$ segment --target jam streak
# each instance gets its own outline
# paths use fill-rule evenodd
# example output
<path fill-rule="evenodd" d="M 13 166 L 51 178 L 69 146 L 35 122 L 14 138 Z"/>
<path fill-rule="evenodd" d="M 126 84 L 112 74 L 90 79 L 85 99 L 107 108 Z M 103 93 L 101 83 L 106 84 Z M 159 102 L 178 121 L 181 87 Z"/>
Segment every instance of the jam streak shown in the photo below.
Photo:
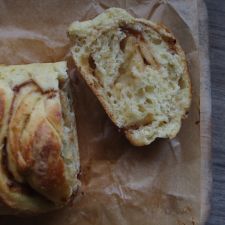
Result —
<path fill-rule="evenodd" d="M 3 141 L 2 154 L 2 160 L 1 164 L 3 171 L 4 171 L 7 178 L 7 185 L 10 190 L 30 196 L 37 196 L 42 197 L 41 195 L 34 190 L 26 183 L 21 183 L 15 180 L 15 179 L 8 167 L 8 163 L 7 144 L 7 138 L 5 137 Z M 12 101 L 9 112 L 8 124 L 10 124 L 14 108 L 14 104 L 17 96 L 22 88 L 26 87 L 25 86 L 34 84 L 37 88 L 37 91 L 43 94 L 48 96 L 48 98 L 54 98 L 58 92 L 57 90 L 53 90 L 43 91 L 39 85 L 35 82 L 33 80 L 29 80 L 19 85 L 17 85 L 11 89 L 15 92 L 14 93 Z"/>
<path fill-rule="evenodd" d="M 10 190 L 21 193 L 31 196 L 34 196 L 38 194 L 31 188 L 31 187 L 26 184 L 22 184 L 18 182 L 14 179 L 13 175 L 8 168 L 8 162 L 7 147 L 7 140 L 5 137 L 2 150 L 2 168 L 4 171 L 8 179 L 7 180 L 7 184 Z"/>

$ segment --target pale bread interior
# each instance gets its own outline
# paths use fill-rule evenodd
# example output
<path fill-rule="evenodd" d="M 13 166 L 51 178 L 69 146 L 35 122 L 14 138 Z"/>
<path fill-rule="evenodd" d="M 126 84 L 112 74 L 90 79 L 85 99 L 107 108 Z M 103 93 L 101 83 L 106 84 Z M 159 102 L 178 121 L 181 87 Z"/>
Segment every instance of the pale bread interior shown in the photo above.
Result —
<path fill-rule="evenodd" d="M 173 137 L 178 133 L 181 125 L 181 120 L 184 116 L 190 104 L 191 95 L 190 90 L 190 84 L 185 57 L 183 51 L 172 34 L 168 30 L 163 27 L 146 20 L 133 18 L 124 10 L 115 8 L 111 8 L 98 16 L 93 20 L 82 22 L 74 22 L 69 29 L 69 35 L 73 43 L 72 53 L 75 62 L 82 75 L 99 99 L 108 114 L 114 123 L 120 128 L 124 129 L 126 135 L 133 145 L 148 145 L 158 137 L 162 138 Z"/>

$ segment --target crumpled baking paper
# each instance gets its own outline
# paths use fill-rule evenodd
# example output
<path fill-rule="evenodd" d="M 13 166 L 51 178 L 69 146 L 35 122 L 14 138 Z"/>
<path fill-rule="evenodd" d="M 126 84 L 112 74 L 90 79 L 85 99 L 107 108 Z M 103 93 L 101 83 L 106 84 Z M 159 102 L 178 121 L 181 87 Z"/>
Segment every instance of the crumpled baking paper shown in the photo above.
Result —
<path fill-rule="evenodd" d="M 0 225 L 9 225 L 13 224 L 22 225 L 32 224 L 53 225 L 175 225 L 196 225 L 200 223 L 201 203 L 200 194 L 201 158 L 200 135 L 200 67 L 198 51 L 198 25 L 197 0 L 185 0 L 181 1 L 175 0 L 168 1 L 146 0 L 67 0 L 43 1 L 27 0 L 19 1 L 1 0 L 0 5 L 0 64 L 23 64 L 35 62 L 53 62 L 69 58 L 69 51 L 70 45 L 66 34 L 69 24 L 75 20 L 81 20 L 90 19 L 110 7 L 120 7 L 129 11 L 133 16 L 145 18 L 164 23 L 175 35 L 186 53 L 192 84 L 192 103 L 188 118 L 183 121 L 182 127 L 177 137 L 173 140 L 163 139 L 156 140 L 153 144 L 145 147 L 135 147 L 130 144 L 123 135 L 112 123 L 95 97 L 76 71 L 70 71 L 71 75 L 75 101 L 75 108 L 80 149 L 81 167 L 80 177 L 82 184 L 81 189 L 71 205 L 58 211 L 30 218 L 21 218 L 13 216 L 0 216 Z"/>

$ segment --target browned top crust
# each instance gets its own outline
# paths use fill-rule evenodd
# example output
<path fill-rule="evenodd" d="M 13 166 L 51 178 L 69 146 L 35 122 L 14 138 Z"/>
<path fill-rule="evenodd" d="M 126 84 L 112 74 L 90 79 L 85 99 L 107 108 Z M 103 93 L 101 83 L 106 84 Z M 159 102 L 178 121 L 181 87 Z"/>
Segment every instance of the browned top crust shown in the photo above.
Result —
<path fill-rule="evenodd" d="M 79 168 L 79 161 L 76 134 L 74 128 L 74 118 L 64 118 L 69 114 L 62 111 L 67 111 L 73 116 L 70 110 L 67 95 L 63 90 L 59 89 L 59 83 L 63 85 L 67 78 L 65 61 L 53 64 L 35 64 L 20 66 L 8 66 L 0 67 L 0 174 L 0 197 L 6 205 L 12 208 L 11 212 L 25 212 L 36 213 L 48 211 L 65 205 L 71 198 L 78 186 L 78 182 L 76 178 Z M 70 121 L 71 125 L 69 126 L 65 124 L 65 120 Z"/>

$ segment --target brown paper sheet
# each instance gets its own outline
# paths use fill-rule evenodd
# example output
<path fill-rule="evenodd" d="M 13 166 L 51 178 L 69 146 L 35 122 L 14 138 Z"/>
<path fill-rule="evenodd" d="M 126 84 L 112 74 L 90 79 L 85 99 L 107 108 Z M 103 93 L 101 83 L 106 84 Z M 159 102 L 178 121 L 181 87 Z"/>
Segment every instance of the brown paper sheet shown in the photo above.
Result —
<path fill-rule="evenodd" d="M 77 121 L 81 163 L 81 176 L 82 186 L 80 191 L 72 204 L 64 209 L 51 213 L 31 218 L 20 218 L 12 216 L 0 216 L 0 225 L 10 225 L 14 224 L 23 225 L 31 224 L 56 225 L 117 225 L 196 225 L 200 223 L 201 197 L 200 189 L 201 163 L 200 132 L 200 67 L 198 53 L 195 40 L 198 44 L 198 29 L 197 2 L 193 0 L 186 0 L 180 1 L 174 0 L 168 1 L 147 0 L 88 0 L 78 1 L 66 0 L 62 1 L 58 0 L 53 1 L 49 0 L 42 1 L 28 0 L 19 1 L 1 0 L 0 5 L 0 64 L 21 64 L 35 62 L 50 62 L 62 60 L 68 56 L 69 48 L 69 43 L 66 33 L 68 25 L 75 20 L 82 20 L 93 17 L 105 9 L 113 6 L 127 9 L 132 14 L 138 17 L 151 18 L 155 21 L 165 23 L 172 31 L 178 39 L 185 51 L 188 61 L 192 84 L 193 99 L 188 119 L 184 121 L 179 135 L 173 140 L 161 139 L 146 147 L 133 147 L 111 122 L 94 96 L 77 74 L 73 78 L 74 94 L 76 101 L 76 117 Z"/>

